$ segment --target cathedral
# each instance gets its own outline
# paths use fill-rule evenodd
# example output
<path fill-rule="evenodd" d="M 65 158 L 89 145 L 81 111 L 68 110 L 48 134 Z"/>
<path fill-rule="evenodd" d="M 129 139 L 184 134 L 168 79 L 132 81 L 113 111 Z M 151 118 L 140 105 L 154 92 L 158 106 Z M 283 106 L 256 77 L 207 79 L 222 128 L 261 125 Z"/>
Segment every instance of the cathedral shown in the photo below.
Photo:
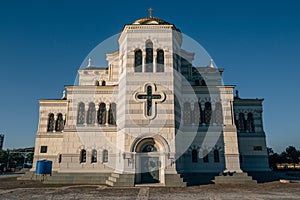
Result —
<path fill-rule="evenodd" d="M 151 16 L 142 18 L 124 26 L 118 38 L 118 50 L 106 53 L 107 66 L 94 66 L 90 58 L 85 67 L 78 70 L 79 83 L 66 87 L 62 99 L 39 100 L 39 121 L 35 145 L 34 162 L 32 172 L 36 172 L 38 161 L 45 160 L 51 161 L 52 176 L 47 177 L 46 182 L 53 183 L 105 184 L 112 186 L 133 186 L 141 184 L 155 184 L 163 186 L 182 186 L 200 184 L 206 179 L 216 183 L 235 182 L 239 183 L 256 181 L 247 173 L 269 171 L 265 132 L 263 128 L 262 109 L 263 99 L 240 99 L 238 92 L 234 92 L 235 85 L 223 85 L 222 76 L 224 69 L 216 67 L 211 58 L 206 66 L 193 66 L 195 53 L 182 48 L 182 33 L 175 25 L 156 17 Z"/>

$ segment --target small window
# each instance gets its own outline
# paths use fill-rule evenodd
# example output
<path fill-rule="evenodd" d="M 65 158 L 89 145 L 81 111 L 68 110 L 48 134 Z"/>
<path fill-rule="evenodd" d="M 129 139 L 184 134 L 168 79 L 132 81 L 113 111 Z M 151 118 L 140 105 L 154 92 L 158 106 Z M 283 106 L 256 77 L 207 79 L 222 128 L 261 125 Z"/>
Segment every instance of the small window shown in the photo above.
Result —
<path fill-rule="evenodd" d="M 97 151 L 95 149 L 93 150 L 92 151 L 91 163 L 96 163 L 97 161 Z"/>
<path fill-rule="evenodd" d="M 262 151 L 262 146 L 255 146 L 253 147 L 254 151 Z"/>
<path fill-rule="evenodd" d="M 106 82 L 104 81 L 103 80 L 101 86 L 106 86 Z"/>
<path fill-rule="evenodd" d="M 108 152 L 105 148 L 105 150 L 103 150 L 102 161 L 103 163 L 107 163 L 108 161 Z"/>
<path fill-rule="evenodd" d="M 216 148 L 214 151 L 214 161 L 215 163 L 219 163 L 220 162 L 219 153 L 219 152 Z"/>
<path fill-rule="evenodd" d="M 203 151 L 203 161 L 204 163 L 208 163 L 209 162 L 208 151 L 204 150 L 206 151 Z"/>
<path fill-rule="evenodd" d="M 86 150 L 82 149 L 80 153 L 80 163 L 85 163 L 86 161 Z"/>
<path fill-rule="evenodd" d="M 59 154 L 58 163 L 61 163 L 62 161 L 62 154 Z"/>
<path fill-rule="evenodd" d="M 192 162 L 194 163 L 198 162 L 198 153 L 196 149 L 195 149 L 193 150 L 192 151 Z"/>
<path fill-rule="evenodd" d="M 47 146 L 41 146 L 40 153 L 47 153 Z"/>

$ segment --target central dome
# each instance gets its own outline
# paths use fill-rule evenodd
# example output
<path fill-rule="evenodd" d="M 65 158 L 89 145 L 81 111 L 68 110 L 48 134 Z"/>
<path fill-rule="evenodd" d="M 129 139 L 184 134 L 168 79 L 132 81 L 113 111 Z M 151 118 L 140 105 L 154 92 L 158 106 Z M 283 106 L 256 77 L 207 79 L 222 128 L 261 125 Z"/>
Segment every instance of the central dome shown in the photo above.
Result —
<path fill-rule="evenodd" d="M 169 25 L 171 24 L 162 19 L 154 17 L 144 17 L 146 18 L 141 18 L 133 22 L 132 24 L 143 25 Z"/>

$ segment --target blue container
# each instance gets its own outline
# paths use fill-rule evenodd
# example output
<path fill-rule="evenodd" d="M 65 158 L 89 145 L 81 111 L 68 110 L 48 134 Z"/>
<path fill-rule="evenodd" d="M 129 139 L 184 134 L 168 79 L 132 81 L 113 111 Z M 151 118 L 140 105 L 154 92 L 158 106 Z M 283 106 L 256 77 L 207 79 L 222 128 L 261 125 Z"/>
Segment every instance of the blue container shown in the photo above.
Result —
<path fill-rule="evenodd" d="M 52 174 L 52 161 L 46 160 L 44 162 L 45 169 L 44 167 L 44 174 Z"/>
<path fill-rule="evenodd" d="M 43 175 L 48 174 L 52 174 L 52 161 L 46 160 L 39 160 L 41 161 L 37 161 L 36 170 L 36 174 L 41 174 Z"/>
<path fill-rule="evenodd" d="M 45 166 L 44 164 L 44 160 L 39 160 L 41 161 L 37 161 L 36 168 L 36 174 L 44 174 L 44 170 Z"/>

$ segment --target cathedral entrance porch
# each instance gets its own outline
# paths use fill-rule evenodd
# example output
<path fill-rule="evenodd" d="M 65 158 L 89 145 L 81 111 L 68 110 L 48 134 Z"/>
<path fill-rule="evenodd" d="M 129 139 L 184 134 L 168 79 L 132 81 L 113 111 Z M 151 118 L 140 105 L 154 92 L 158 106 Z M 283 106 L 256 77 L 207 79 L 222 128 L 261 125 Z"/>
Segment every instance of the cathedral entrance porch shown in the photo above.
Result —
<path fill-rule="evenodd" d="M 153 138 L 147 138 L 142 140 L 141 140 L 136 147 L 136 159 L 135 166 L 136 164 L 135 183 L 137 184 L 162 183 L 162 172 L 161 168 L 160 170 L 162 157 L 159 146 Z"/>

